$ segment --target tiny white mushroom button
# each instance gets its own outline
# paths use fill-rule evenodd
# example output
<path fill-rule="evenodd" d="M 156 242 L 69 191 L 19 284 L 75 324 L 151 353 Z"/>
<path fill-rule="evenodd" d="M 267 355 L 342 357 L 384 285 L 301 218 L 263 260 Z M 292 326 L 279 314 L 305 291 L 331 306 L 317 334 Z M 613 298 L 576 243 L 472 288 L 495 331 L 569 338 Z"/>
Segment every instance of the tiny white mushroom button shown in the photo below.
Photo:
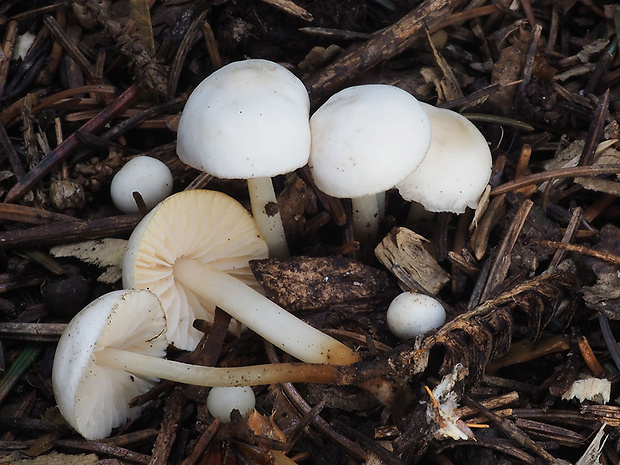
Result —
<path fill-rule="evenodd" d="M 395 298 L 390 305 L 387 312 L 387 323 L 390 330 L 394 335 L 402 339 L 408 339 L 423 334 L 444 324 L 446 319 L 446 313 L 444 308 L 441 303 L 432 297 L 414 292 L 404 292 Z"/>
<path fill-rule="evenodd" d="M 173 186 L 173 177 L 167 165 L 156 158 L 145 156 L 139 156 L 126 163 L 115 175 L 110 186 L 110 193 L 113 202 L 118 209 L 127 214 L 138 213 L 139 209 L 132 192 L 138 192 L 149 210 L 171 194 Z"/>
<path fill-rule="evenodd" d="M 237 386 L 235 387 L 217 387 L 211 388 L 207 397 L 207 407 L 211 415 L 216 418 L 225 423 L 230 422 L 231 418 L 230 416 L 233 410 L 237 409 L 244 418 L 255 408 L 255 396 L 253 390 L 247 386 Z"/>

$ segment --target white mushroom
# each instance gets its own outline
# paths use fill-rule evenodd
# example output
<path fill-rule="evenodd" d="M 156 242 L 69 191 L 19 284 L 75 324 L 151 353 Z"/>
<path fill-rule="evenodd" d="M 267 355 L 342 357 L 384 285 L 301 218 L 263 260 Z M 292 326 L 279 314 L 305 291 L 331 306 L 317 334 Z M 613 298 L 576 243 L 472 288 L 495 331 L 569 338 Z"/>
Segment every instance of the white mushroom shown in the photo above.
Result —
<path fill-rule="evenodd" d="M 442 304 L 437 300 L 430 296 L 413 292 L 405 292 L 400 294 L 393 300 L 388 308 L 387 315 L 387 324 L 391 332 L 400 339 L 407 339 L 421 335 L 444 324 L 446 319 L 446 313 Z"/>
<path fill-rule="evenodd" d="M 233 179 L 247 179 L 253 213 L 262 235 L 267 243 L 272 257 L 288 257 L 288 249 L 272 183 L 271 177 L 293 171 L 307 163 L 310 150 L 309 98 L 303 83 L 292 73 L 282 66 L 268 60 L 252 59 L 231 63 L 216 71 L 200 83 L 189 97 L 181 117 L 178 128 L 177 152 L 181 160 L 186 164 L 220 178 Z"/>
<path fill-rule="evenodd" d="M 177 259 L 183 257 L 201 262 L 230 275 L 244 285 L 258 286 L 249 267 L 249 260 L 267 258 L 268 251 L 252 217 L 238 202 L 223 193 L 201 190 L 191 190 L 177 193 L 167 198 L 147 214 L 135 229 L 128 243 L 123 259 L 123 284 L 125 288 L 148 288 L 160 298 L 168 319 L 168 338 L 175 347 L 184 350 L 193 350 L 201 337 L 201 333 L 192 327 L 195 318 L 212 322 L 215 304 L 211 299 L 203 298 L 176 282 L 173 267 Z M 239 332 L 238 322 L 233 322 L 232 331 Z"/>
<path fill-rule="evenodd" d="M 230 422 L 231 418 L 230 416 L 233 410 L 237 409 L 244 418 L 254 409 L 256 400 L 253 390 L 248 386 L 236 386 L 234 387 L 215 387 L 211 388 L 208 394 L 206 403 L 209 413 L 214 417 L 225 423 Z"/>
<path fill-rule="evenodd" d="M 406 200 L 418 202 L 429 211 L 463 213 L 467 207 L 475 209 L 489 181 L 492 168 L 491 153 L 487 142 L 476 126 L 466 118 L 453 111 L 437 108 L 427 104 L 422 104 L 429 117 L 432 129 L 432 137 L 430 146 L 424 161 L 408 176 L 396 185 L 402 197 Z"/>
<path fill-rule="evenodd" d="M 159 378 L 202 386 L 245 386 L 287 382 L 337 383 L 340 379 L 337 366 L 331 365 L 292 364 L 286 363 L 229 368 L 220 368 L 197 366 L 164 359 L 167 344 L 165 315 L 157 296 L 146 290 L 122 290 L 108 293 L 89 304 L 69 322 L 58 343 L 52 373 L 53 388 L 58 407 L 66 421 L 87 439 L 98 439 L 108 436 L 112 429 L 128 419 L 137 417 L 142 409 L 128 406 L 131 399 L 149 390 Z"/>
<path fill-rule="evenodd" d="M 373 241 L 377 234 L 378 223 L 377 194 L 386 191 L 401 181 L 421 163 L 430 143 L 430 125 L 427 116 L 417 99 L 404 90 L 393 86 L 378 84 L 372 84 L 347 88 L 333 95 L 312 116 L 310 122 L 312 139 L 311 152 L 308 163 L 317 186 L 326 193 L 335 197 L 352 199 L 354 232 L 361 241 Z"/>
<path fill-rule="evenodd" d="M 166 164 L 155 158 L 147 156 L 139 156 L 127 162 L 113 177 L 110 187 L 111 198 L 116 207 L 124 213 L 128 214 L 140 212 L 138 206 L 133 196 L 133 192 L 138 192 L 149 210 L 172 193 L 173 185 L 173 176 Z"/>
<path fill-rule="evenodd" d="M 172 195 L 158 205 L 140 222 L 130 237 L 123 263 L 123 285 L 127 288 L 144 288 L 153 291 L 161 300 L 171 326 L 179 324 L 172 333 L 172 340 L 178 347 L 192 349 L 198 341 L 197 334 L 188 340 L 184 336 L 196 317 L 203 318 L 206 305 L 217 306 L 276 346 L 302 361 L 346 365 L 359 360 L 359 355 L 342 343 L 307 324 L 247 285 L 252 275 L 247 261 L 266 257 L 267 249 L 252 218 L 242 205 L 223 193 L 205 190 L 189 190 Z"/>

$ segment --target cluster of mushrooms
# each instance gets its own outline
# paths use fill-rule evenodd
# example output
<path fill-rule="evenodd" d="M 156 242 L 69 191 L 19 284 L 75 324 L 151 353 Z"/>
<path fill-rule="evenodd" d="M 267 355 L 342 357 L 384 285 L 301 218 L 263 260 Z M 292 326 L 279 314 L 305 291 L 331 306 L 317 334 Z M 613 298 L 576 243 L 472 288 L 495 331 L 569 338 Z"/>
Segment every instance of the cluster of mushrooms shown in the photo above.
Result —
<path fill-rule="evenodd" d="M 338 368 L 359 362 L 361 356 L 343 343 L 305 323 L 261 294 L 249 267 L 249 260 L 271 257 L 284 258 L 289 254 L 281 219 L 273 208 L 276 204 L 271 178 L 308 165 L 319 188 L 329 195 L 351 199 L 356 237 L 362 241 L 375 240 L 381 204 L 385 191 L 397 186 L 403 198 L 421 203 L 429 211 L 463 212 L 466 207 L 476 207 L 491 174 L 491 155 L 485 139 L 469 121 L 458 114 L 421 103 L 404 90 L 388 85 L 364 85 L 348 88 L 334 95 L 310 117 L 309 97 L 303 84 L 288 69 L 267 60 L 254 59 L 228 64 L 205 79 L 190 96 L 179 123 L 177 153 L 184 163 L 220 178 L 247 179 L 251 201 L 252 214 L 227 194 L 208 190 L 189 190 L 172 194 L 172 177 L 158 164 L 140 156 L 124 166 L 115 179 L 113 199 L 121 211 L 136 211 L 132 191 L 138 191 L 149 211 L 130 236 L 123 262 L 123 290 L 113 291 L 95 300 L 72 319 L 58 343 L 52 377 L 57 404 L 66 421 L 88 440 L 107 437 L 113 428 L 140 414 L 140 407 L 129 407 L 130 399 L 149 390 L 160 379 L 211 387 L 238 387 L 244 400 L 233 400 L 233 407 L 245 411 L 253 400 L 251 386 L 283 382 L 340 383 Z M 164 358 L 169 343 L 182 350 L 194 350 L 202 334 L 192 327 L 195 318 L 212 321 L 216 305 L 233 317 L 230 331 L 251 330 L 303 363 L 284 363 L 232 368 L 195 366 Z M 405 292 L 388 310 L 388 324 L 397 336 L 407 339 L 444 323 L 445 311 L 434 303 L 437 316 L 429 322 L 409 319 L 410 311 L 401 306 L 403 300 L 427 301 L 425 297 Z M 214 389 L 222 398 L 212 401 L 213 409 L 229 402 L 228 394 Z M 381 397 L 379 382 L 364 387 Z M 155 185 L 165 186 L 156 192 L 149 191 Z"/>

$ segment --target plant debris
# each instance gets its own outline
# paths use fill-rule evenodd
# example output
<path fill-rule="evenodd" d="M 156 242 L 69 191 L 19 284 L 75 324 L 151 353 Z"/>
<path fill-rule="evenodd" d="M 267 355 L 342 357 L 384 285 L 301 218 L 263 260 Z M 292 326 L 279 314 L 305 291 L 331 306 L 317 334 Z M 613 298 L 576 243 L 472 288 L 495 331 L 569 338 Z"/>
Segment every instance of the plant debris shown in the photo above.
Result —
<path fill-rule="evenodd" d="M 448 0 L 245 1 L 78 0 L 53 2 L 7 0 L 0 8 L 0 463 L 277 464 L 552 463 L 620 463 L 619 338 L 620 334 L 619 221 L 620 58 L 618 51 L 620 8 L 613 3 L 576 0 L 500 2 Z M 463 214 L 431 214 L 412 207 L 392 188 L 381 200 L 380 237 L 363 253 L 351 227 L 351 201 L 327 196 L 316 187 L 307 166 L 273 179 L 278 201 L 269 207 L 281 213 L 292 257 L 253 261 L 251 268 L 266 297 L 357 351 L 361 361 L 336 370 L 339 385 L 288 383 L 255 387 L 256 409 L 247 421 L 233 411 L 231 424 L 212 419 L 204 403 L 209 389 L 163 382 L 132 402 L 144 406 L 143 414 L 99 441 L 85 441 L 67 426 L 57 410 L 50 379 L 56 341 L 72 316 L 93 299 L 121 287 L 121 258 L 126 240 L 144 215 L 121 215 L 108 192 L 112 177 L 132 158 L 145 154 L 164 162 L 174 176 L 173 192 L 205 188 L 223 192 L 250 207 L 246 181 L 217 179 L 184 165 L 176 155 L 176 130 L 187 96 L 207 76 L 225 64 L 248 58 L 260 58 L 280 63 L 300 78 L 308 90 L 313 111 L 338 90 L 359 84 L 378 83 L 398 86 L 424 102 L 464 114 L 479 128 L 490 145 L 494 166 L 484 202 Z M 212 322 L 194 321 L 203 338 L 192 353 L 170 348 L 168 358 L 206 366 L 233 367 L 291 360 L 251 331 L 229 332 L 230 316 L 217 308 Z M 412 340 L 400 341 L 387 330 L 386 311 L 392 299 L 405 289 L 438 297 L 447 310 L 446 324 Z"/>

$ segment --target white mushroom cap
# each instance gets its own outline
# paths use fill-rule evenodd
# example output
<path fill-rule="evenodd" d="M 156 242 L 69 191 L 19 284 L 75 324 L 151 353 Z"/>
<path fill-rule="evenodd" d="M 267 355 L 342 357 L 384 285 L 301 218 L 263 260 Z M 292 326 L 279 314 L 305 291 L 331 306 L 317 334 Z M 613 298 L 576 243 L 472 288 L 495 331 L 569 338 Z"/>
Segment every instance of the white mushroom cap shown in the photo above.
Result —
<path fill-rule="evenodd" d="M 432 138 L 430 147 L 424 160 L 416 170 L 396 185 L 402 197 L 406 200 L 419 202 L 429 211 L 463 213 L 467 207 L 475 209 L 481 196 L 489 181 L 492 169 L 492 157 L 487 141 L 474 124 L 464 117 L 450 110 L 440 109 L 427 104 L 422 104 L 430 119 L 432 130 Z"/>
<path fill-rule="evenodd" d="M 203 335 L 192 326 L 194 319 L 213 320 L 214 304 L 202 299 L 175 281 L 173 270 L 175 261 L 182 257 L 190 258 L 225 272 L 248 285 L 258 286 L 249 267 L 249 260 L 267 258 L 268 250 L 251 215 L 235 200 L 223 193 L 206 190 L 190 190 L 177 193 L 164 200 L 139 223 L 129 239 L 123 262 L 123 284 L 125 288 L 147 288 L 156 294 L 161 301 L 168 320 L 168 338 L 178 349 L 193 350 Z"/>
<path fill-rule="evenodd" d="M 310 106 L 307 91 L 302 82 L 292 73 L 282 66 L 270 61 L 258 59 L 250 59 L 229 64 L 214 72 L 198 85 L 189 98 L 183 111 L 178 128 L 177 154 L 184 163 L 220 178 L 232 178 L 245 179 L 259 177 L 271 177 L 293 171 L 307 163 L 310 147 L 309 110 Z"/>
<path fill-rule="evenodd" d="M 444 308 L 440 302 L 430 296 L 413 292 L 404 292 L 396 297 L 392 302 L 388 308 L 387 315 L 387 323 L 390 330 L 394 335 L 402 339 L 408 339 L 423 334 L 444 324 L 446 319 L 446 313 Z"/>
<path fill-rule="evenodd" d="M 254 392 L 250 386 L 237 386 L 235 387 L 217 387 L 211 388 L 208 394 L 206 405 L 211 415 L 216 418 L 225 423 L 230 422 L 231 418 L 230 416 L 233 410 L 237 409 L 244 418 L 255 408 L 255 397 Z"/>
<path fill-rule="evenodd" d="M 173 186 L 173 176 L 166 164 L 155 158 L 147 156 L 139 156 L 127 162 L 114 176 L 110 188 L 110 193 L 113 202 L 118 209 L 127 214 L 138 213 L 139 209 L 133 196 L 133 192 L 138 192 L 144 201 L 148 210 L 171 194 Z"/>
<path fill-rule="evenodd" d="M 431 131 L 428 117 L 415 97 L 400 88 L 381 84 L 371 84 L 347 88 L 333 95 L 313 114 L 310 120 L 312 139 L 311 153 L 308 163 L 317 186 L 327 194 L 342 198 L 355 198 L 386 191 L 402 180 L 422 162 L 430 143 Z"/>
<path fill-rule="evenodd" d="M 157 296 L 147 291 L 131 291 L 123 290 L 109 293 L 95 300 L 76 315 L 68 325 L 59 341 L 54 361 L 52 376 L 53 387 L 59 410 L 68 423 L 87 439 L 95 439 L 108 436 L 113 428 L 128 419 L 138 417 L 141 408 L 128 408 L 129 400 L 149 390 L 158 379 L 131 374 L 121 369 L 102 366 L 96 363 L 96 354 L 109 347 L 160 357 L 165 355 L 168 342 L 165 336 L 166 321 Z M 124 310 L 123 306 L 130 307 L 130 311 Z"/>

